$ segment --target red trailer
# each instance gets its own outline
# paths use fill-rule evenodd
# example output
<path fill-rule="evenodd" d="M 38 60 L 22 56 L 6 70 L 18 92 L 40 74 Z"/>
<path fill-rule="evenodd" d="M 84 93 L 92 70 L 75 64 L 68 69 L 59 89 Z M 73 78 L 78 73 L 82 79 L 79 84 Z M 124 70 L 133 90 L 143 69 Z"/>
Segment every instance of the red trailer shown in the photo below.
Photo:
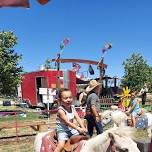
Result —
<path fill-rule="evenodd" d="M 42 94 L 39 93 L 40 88 L 58 88 L 57 84 L 59 84 L 61 89 L 61 87 L 64 87 L 69 88 L 72 92 L 75 97 L 77 93 L 76 88 L 76 75 L 75 71 L 65 70 L 66 71 L 62 70 L 58 71 L 54 69 L 48 69 L 50 70 L 37 71 L 26 73 L 22 75 L 21 92 L 22 99 L 29 100 L 33 107 L 38 105 L 38 103 L 43 103 L 43 99 Z"/>

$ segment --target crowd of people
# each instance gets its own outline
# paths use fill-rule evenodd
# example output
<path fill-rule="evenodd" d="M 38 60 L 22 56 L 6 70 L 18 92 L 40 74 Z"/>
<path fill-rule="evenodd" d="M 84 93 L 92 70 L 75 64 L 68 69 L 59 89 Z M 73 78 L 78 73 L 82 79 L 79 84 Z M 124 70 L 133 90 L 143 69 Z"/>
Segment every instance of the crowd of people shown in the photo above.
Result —
<path fill-rule="evenodd" d="M 88 85 L 79 95 L 77 98 L 78 99 L 80 108 L 85 108 L 85 117 L 87 124 L 86 126 L 79 116 L 76 110 L 74 105 L 72 105 L 73 101 L 73 99 L 72 92 L 68 89 L 64 88 L 60 89 L 58 96 L 60 104 L 59 108 L 58 109 L 56 121 L 56 126 L 58 143 L 55 152 L 61 152 L 67 140 L 68 140 L 69 138 L 71 143 L 75 143 L 83 139 L 83 140 L 87 140 L 89 138 L 93 136 L 94 127 L 96 130 L 96 135 L 101 134 L 103 133 L 103 129 L 101 117 L 99 114 L 100 110 L 100 102 L 99 95 L 101 90 L 101 86 L 100 83 L 95 80 L 91 80 Z M 131 94 L 129 105 L 126 109 L 125 107 L 125 112 L 126 114 L 131 116 L 132 123 L 132 127 L 135 127 L 136 121 L 136 117 L 142 113 L 139 102 L 136 98 L 137 94 L 134 90 Z M 146 94 L 148 91 L 148 89 L 146 85 L 144 85 L 140 92 L 142 98 L 142 102 L 143 106 L 145 104 Z"/>

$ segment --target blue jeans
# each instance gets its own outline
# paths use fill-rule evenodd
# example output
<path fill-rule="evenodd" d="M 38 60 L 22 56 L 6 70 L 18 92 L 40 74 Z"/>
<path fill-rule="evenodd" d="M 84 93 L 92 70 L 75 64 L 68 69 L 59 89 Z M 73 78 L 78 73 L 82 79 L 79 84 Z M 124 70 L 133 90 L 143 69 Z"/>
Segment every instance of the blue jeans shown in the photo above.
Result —
<path fill-rule="evenodd" d="M 91 138 L 93 134 L 93 130 L 95 126 L 97 133 L 96 131 L 97 135 L 103 133 L 103 128 L 102 123 L 100 120 L 98 123 L 92 115 L 86 115 L 87 125 L 88 130 L 88 134 L 89 134 Z"/>

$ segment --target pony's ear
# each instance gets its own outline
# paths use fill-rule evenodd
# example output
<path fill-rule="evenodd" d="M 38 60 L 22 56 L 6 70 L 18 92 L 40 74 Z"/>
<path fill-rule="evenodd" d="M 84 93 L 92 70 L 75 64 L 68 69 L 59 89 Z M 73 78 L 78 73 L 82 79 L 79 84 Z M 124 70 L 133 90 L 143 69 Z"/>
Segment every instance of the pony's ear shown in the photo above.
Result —
<path fill-rule="evenodd" d="M 115 142 L 114 137 L 114 135 L 113 134 L 109 132 L 108 135 L 112 142 L 114 143 Z"/>
<path fill-rule="evenodd" d="M 115 142 L 114 137 L 115 136 L 111 133 L 108 133 L 108 135 L 110 139 L 110 148 L 111 150 L 109 151 L 115 152 L 116 150 Z"/>

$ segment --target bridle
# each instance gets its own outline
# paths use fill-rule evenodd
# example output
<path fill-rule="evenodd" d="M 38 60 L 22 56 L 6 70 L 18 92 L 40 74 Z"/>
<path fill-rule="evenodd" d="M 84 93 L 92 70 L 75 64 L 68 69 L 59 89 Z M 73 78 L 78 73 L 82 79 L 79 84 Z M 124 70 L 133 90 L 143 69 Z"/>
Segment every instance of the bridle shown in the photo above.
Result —
<path fill-rule="evenodd" d="M 110 144 L 108 150 L 107 148 L 107 152 L 128 152 L 128 149 L 122 149 L 116 146 L 115 143 L 114 137 L 110 132 L 109 134 L 110 140 Z"/>

